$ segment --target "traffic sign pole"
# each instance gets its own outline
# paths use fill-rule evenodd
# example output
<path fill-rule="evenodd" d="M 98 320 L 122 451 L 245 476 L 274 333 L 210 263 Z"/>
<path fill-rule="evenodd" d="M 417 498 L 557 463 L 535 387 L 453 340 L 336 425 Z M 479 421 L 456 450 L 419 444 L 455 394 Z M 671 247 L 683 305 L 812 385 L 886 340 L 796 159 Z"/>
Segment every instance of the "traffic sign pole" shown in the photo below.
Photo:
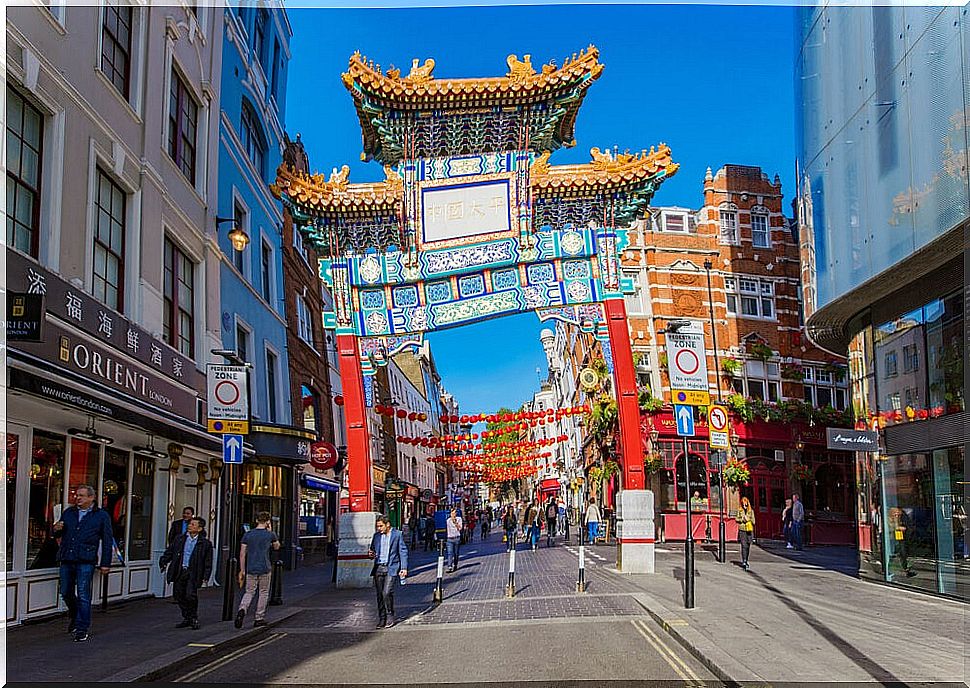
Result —
<path fill-rule="evenodd" d="M 685 543 L 685 575 L 684 606 L 688 609 L 694 608 L 694 580 L 695 576 L 694 563 L 694 545 L 691 498 L 689 456 L 688 449 L 688 440 L 686 435 L 683 440 L 684 467 L 685 473 L 686 501 L 687 533 Z"/>
<path fill-rule="evenodd" d="M 720 452 L 725 451 L 725 459 L 729 450 L 718 449 L 719 512 L 718 543 L 718 560 L 721 564 L 726 562 L 725 504 L 724 479 L 724 469 L 726 461 L 722 461 Z M 711 271 L 713 264 L 711 260 L 707 259 L 704 264 L 706 272 L 710 320 L 714 357 L 718 404 L 722 403 L 720 371 L 718 350 L 711 279 Z"/>

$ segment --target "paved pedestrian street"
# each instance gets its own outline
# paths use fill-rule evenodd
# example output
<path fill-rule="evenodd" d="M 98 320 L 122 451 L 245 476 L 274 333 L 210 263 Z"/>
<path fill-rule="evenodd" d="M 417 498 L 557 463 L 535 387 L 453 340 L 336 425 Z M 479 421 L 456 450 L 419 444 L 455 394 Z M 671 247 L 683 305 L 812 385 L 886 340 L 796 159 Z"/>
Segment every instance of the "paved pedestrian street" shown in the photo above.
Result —
<path fill-rule="evenodd" d="M 435 553 L 413 552 L 412 574 L 395 595 L 399 622 L 393 629 L 375 630 L 376 608 L 371 589 L 356 592 L 339 604 L 327 601 L 341 594 L 331 591 L 303 600 L 302 609 L 253 644 L 193 665 L 184 665 L 171 679 L 188 682 L 358 683 L 495 682 L 511 685 L 529 681 L 550 681 L 561 685 L 573 681 L 656 680 L 700 685 L 716 678 L 659 627 L 637 601 L 638 586 L 611 570 L 613 547 L 587 548 L 587 593 L 577 594 L 578 551 L 562 543 L 533 552 L 520 544 L 516 556 L 516 595 L 510 599 L 505 596 L 509 559 L 500 535 L 494 533 L 488 542 L 477 540 L 462 547 L 459 571 L 445 574 L 443 603 L 431 604 L 437 566 Z"/>

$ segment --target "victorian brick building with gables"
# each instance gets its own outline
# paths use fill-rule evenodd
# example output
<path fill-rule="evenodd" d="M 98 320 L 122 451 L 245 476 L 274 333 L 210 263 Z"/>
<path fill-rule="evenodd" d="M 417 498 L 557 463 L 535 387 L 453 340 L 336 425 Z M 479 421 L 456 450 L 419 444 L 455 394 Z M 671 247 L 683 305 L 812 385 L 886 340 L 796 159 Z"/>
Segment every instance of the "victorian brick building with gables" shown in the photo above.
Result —
<path fill-rule="evenodd" d="M 665 467 L 650 476 L 667 539 L 684 538 L 686 498 L 695 498 L 694 536 L 704 537 L 709 515 L 716 534 L 720 508 L 717 461 L 708 450 L 705 414 L 698 414 L 697 435 L 689 441 L 690 485 L 685 482 L 683 452 L 671 411 L 663 329 L 672 320 L 691 320 L 704 327 L 711 397 L 721 397 L 731 411 L 734 456 L 748 464 L 752 479 L 738 491 L 726 490 L 729 515 L 740 494 L 748 494 L 757 512 L 758 537 L 779 537 L 785 497 L 801 492 L 812 524 L 810 535 L 815 542 L 854 542 L 852 465 L 849 454 L 825 450 L 825 426 L 845 423 L 847 397 L 843 361 L 811 345 L 805 337 L 800 302 L 800 268 L 798 246 L 784 212 L 781 180 L 768 178 L 759 167 L 726 165 L 714 174 L 709 168 L 703 182 L 704 204 L 699 210 L 677 207 L 657 207 L 630 232 L 630 243 L 622 257 L 622 270 L 637 289 L 626 298 L 631 339 L 654 395 L 666 403 L 661 410 L 643 415 L 644 447 L 661 456 Z M 711 334 L 712 318 L 716 333 L 716 358 Z"/>

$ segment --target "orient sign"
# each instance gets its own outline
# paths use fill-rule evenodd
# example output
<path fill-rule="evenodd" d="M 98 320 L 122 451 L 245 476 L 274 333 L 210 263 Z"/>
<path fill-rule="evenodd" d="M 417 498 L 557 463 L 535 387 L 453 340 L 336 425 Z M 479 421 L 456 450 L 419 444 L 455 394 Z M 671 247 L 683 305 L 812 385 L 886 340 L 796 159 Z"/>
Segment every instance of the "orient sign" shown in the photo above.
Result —
<path fill-rule="evenodd" d="M 310 462 L 312 466 L 320 470 L 326 470 L 331 469 L 336 465 L 338 456 L 337 450 L 335 446 L 328 442 L 323 441 L 312 443 L 310 451 Z"/>

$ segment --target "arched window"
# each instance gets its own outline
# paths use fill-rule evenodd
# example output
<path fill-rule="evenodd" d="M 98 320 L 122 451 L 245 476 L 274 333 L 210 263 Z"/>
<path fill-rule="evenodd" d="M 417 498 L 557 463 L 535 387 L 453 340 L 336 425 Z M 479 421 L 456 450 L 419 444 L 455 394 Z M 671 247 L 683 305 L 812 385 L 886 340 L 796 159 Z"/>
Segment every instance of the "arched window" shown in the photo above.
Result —
<path fill-rule="evenodd" d="M 259 118 L 249 100 L 243 99 L 242 103 L 241 126 L 240 134 L 242 143 L 247 155 L 255 167 L 260 178 L 264 177 L 265 156 L 267 148 L 266 141 Z"/>

